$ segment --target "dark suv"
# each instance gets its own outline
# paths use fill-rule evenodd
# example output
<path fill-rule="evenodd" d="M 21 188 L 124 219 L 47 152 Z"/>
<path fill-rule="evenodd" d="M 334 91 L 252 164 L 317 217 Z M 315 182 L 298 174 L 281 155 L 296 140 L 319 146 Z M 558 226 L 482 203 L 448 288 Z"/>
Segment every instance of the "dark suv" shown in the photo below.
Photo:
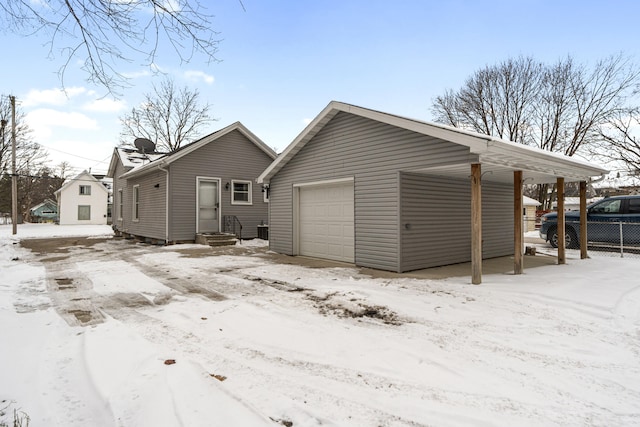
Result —
<path fill-rule="evenodd" d="M 640 244 L 640 195 L 633 196 L 621 196 L 609 197 L 587 206 L 587 238 L 588 242 L 620 244 L 621 235 L 624 245 L 631 244 Z M 580 211 L 567 211 L 565 215 L 565 244 L 567 248 L 579 248 Z M 557 212 L 552 212 L 542 216 L 541 226 L 539 232 L 541 238 L 549 242 L 553 247 L 557 247 L 558 242 L 557 227 Z"/>

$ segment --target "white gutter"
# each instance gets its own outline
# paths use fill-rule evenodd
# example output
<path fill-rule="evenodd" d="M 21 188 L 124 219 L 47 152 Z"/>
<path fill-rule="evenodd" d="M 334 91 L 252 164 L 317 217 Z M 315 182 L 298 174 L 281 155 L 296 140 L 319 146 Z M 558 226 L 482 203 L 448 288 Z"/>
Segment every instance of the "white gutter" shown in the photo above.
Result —
<path fill-rule="evenodd" d="M 169 170 L 163 168 L 163 162 L 157 165 L 158 169 L 165 172 L 166 176 L 165 187 L 166 187 L 165 194 L 165 244 L 169 243 L 168 235 L 169 225 Z"/>

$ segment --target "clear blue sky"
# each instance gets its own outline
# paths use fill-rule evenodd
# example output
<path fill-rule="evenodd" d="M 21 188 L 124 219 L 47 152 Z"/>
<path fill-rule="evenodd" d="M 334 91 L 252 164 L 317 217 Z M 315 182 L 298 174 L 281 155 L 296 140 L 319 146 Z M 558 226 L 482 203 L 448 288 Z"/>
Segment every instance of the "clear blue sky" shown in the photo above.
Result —
<path fill-rule="evenodd" d="M 457 89 L 477 69 L 521 54 L 552 63 L 569 54 L 577 61 L 589 65 L 604 57 L 622 52 L 640 62 L 640 1 L 424 1 L 329 0 L 318 2 L 307 1 L 221 0 L 215 3 L 203 0 L 215 17 L 210 26 L 220 32 L 219 62 L 208 65 L 201 60 L 180 66 L 171 50 L 165 48 L 156 63 L 181 85 L 199 89 L 202 99 L 212 104 L 212 113 L 217 119 L 205 133 L 211 132 L 236 121 L 241 121 L 268 145 L 282 151 L 295 137 L 332 99 L 423 120 L 431 120 L 430 107 L 433 99 L 448 89 Z M 151 82 L 161 80 L 148 74 L 134 62 L 122 67 L 121 73 L 141 74 L 132 80 L 134 87 L 125 90 L 121 99 L 103 98 L 104 89 L 90 85 L 72 64 L 65 81 L 67 96 L 60 94 L 60 82 L 57 73 L 61 58 L 49 60 L 46 34 L 26 38 L 7 34 L 3 36 L 2 94 L 16 94 L 38 141 L 49 149 L 52 165 L 67 159 L 78 171 L 91 168 L 93 172 L 105 172 L 113 149 L 117 144 L 120 127 L 118 118 L 140 102 L 144 93 L 151 91 Z"/>

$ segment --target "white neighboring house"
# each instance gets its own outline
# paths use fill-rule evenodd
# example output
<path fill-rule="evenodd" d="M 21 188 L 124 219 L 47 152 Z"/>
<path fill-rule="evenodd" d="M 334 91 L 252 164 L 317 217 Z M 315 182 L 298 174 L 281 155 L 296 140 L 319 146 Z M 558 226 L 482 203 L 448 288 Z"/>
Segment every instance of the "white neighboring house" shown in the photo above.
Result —
<path fill-rule="evenodd" d="M 540 203 L 539 201 L 529 197 L 523 195 L 524 225 L 524 231 L 527 232 L 536 230 L 536 210 Z"/>
<path fill-rule="evenodd" d="M 108 190 L 102 183 L 86 171 L 84 171 L 75 177 L 67 182 L 59 189 L 55 193 L 58 205 L 59 221 L 60 225 L 87 224 L 96 225 L 107 224 Z"/>

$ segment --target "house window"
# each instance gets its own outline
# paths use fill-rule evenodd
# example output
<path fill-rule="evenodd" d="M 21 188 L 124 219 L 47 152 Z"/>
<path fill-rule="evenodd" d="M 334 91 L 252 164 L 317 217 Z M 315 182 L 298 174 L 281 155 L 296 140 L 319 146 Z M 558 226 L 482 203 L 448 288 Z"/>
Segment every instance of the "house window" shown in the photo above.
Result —
<path fill-rule="evenodd" d="M 89 205 L 79 205 L 78 208 L 78 220 L 82 221 L 85 220 L 90 220 L 91 218 L 91 206 Z"/>
<path fill-rule="evenodd" d="M 133 185 L 133 203 L 132 207 L 133 213 L 133 220 L 138 222 L 139 218 L 139 185 L 135 185 L 134 187 Z"/>
<path fill-rule="evenodd" d="M 123 190 L 119 188 L 118 192 L 117 201 L 117 210 L 118 220 L 122 222 L 123 216 Z"/>
<path fill-rule="evenodd" d="M 91 195 L 91 186 L 89 185 L 80 185 L 79 188 L 79 195 Z"/>
<path fill-rule="evenodd" d="M 243 204 L 248 205 L 252 204 L 252 182 L 248 181 L 232 180 L 232 204 Z"/>

